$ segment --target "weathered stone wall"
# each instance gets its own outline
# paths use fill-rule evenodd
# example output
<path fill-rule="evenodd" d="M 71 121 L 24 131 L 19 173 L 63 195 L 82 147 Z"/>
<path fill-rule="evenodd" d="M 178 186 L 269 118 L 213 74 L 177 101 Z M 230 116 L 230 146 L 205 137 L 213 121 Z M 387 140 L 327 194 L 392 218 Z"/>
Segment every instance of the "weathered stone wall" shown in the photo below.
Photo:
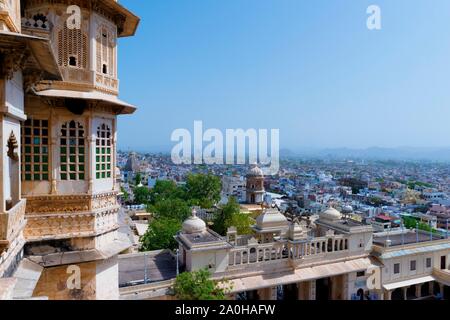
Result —
<path fill-rule="evenodd" d="M 73 273 L 68 272 L 68 265 L 59 266 L 55 267 L 45 268 L 32 295 L 35 297 L 47 296 L 51 300 L 92 300 L 96 299 L 96 273 L 97 267 L 96 262 L 90 262 L 77 265 L 80 267 L 81 289 L 68 289 L 67 284 L 69 278 Z"/>

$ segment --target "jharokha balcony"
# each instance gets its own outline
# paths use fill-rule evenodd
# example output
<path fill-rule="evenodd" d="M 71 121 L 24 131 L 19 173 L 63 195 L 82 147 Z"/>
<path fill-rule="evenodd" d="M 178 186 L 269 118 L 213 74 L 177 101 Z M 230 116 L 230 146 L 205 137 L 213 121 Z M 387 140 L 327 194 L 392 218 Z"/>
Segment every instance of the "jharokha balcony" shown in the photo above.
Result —
<path fill-rule="evenodd" d="M 74 237 L 93 237 L 99 235 L 118 229 L 117 217 L 117 213 L 120 207 L 117 202 L 117 192 L 113 191 L 89 195 L 57 195 L 35 196 L 27 197 L 27 203 L 26 212 L 27 224 L 24 234 L 27 241 L 34 241 L 64 239 Z"/>

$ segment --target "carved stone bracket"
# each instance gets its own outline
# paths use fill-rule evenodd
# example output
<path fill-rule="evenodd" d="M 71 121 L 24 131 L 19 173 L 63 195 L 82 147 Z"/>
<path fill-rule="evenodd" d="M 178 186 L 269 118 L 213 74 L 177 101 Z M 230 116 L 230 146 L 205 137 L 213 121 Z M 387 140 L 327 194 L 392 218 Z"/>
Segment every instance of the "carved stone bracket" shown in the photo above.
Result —
<path fill-rule="evenodd" d="M 15 72 L 24 68 L 27 60 L 30 56 L 30 51 L 24 46 L 20 49 L 14 49 L 0 48 L 0 76 L 6 77 L 8 80 L 12 79 Z"/>

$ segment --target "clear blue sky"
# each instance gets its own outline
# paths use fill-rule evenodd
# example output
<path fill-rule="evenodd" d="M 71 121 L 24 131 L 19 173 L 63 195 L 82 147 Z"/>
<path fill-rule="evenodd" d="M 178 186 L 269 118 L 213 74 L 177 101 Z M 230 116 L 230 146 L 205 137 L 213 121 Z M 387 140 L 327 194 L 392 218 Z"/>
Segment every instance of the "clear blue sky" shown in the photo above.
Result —
<path fill-rule="evenodd" d="M 124 150 L 133 149 L 145 150 L 174 145 L 170 140 L 171 132 L 178 127 L 192 129 L 194 120 L 202 120 L 206 128 L 280 128 L 281 148 L 297 149 L 303 147 L 347 147 L 351 148 L 413 146 L 450 146 L 450 1 L 445 0 L 174 0 L 124 0 L 119 1 L 142 18 L 136 37 L 120 39 L 119 48 L 121 98 L 139 107 L 134 115 L 121 117 L 119 123 L 119 147 Z M 366 9 L 372 3 L 381 7 L 382 31 L 371 31 L 366 28 Z"/>

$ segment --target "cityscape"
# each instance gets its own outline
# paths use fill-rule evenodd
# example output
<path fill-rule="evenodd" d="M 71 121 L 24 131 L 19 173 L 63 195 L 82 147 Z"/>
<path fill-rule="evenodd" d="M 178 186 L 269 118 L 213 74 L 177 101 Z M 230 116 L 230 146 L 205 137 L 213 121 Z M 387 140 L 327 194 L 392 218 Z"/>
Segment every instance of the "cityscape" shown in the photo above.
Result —
<path fill-rule="evenodd" d="M 358 72 L 347 71 L 348 82 L 332 79 L 341 65 L 332 61 L 333 53 L 319 57 L 310 52 L 301 58 L 315 58 L 301 65 L 286 52 L 309 48 L 294 48 L 292 34 L 273 33 L 274 48 L 283 43 L 283 57 L 275 49 L 261 59 L 262 50 L 250 49 L 252 27 L 266 25 L 268 40 L 278 25 L 268 17 L 273 13 L 283 28 L 292 29 L 291 20 L 316 29 L 316 20 L 298 21 L 292 15 L 302 4 L 292 3 L 276 6 L 272 0 L 265 1 L 247 26 L 239 14 L 249 3 L 214 4 L 198 3 L 185 16 L 170 5 L 111 0 L 0 0 L 0 260 L 0 300 L 16 301 L 33 300 L 196 301 L 215 300 L 242 303 L 261 301 L 404 301 L 408 300 L 441 301 L 450 300 L 450 156 L 446 120 L 449 100 L 444 69 L 438 84 L 420 83 L 404 83 L 375 100 L 387 80 L 380 77 L 377 89 L 365 90 L 373 80 L 362 81 Z M 364 33 L 385 32 L 381 9 L 401 10 L 380 0 L 380 5 L 364 3 L 361 20 Z M 185 43 L 180 40 L 187 29 L 176 29 L 185 22 L 207 34 L 217 32 L 217 37 L 206 40 L 213 48 L 205 59 L 198 51 L 196 34 Z M 292 85 L 300 71 L 309 73 L 317 58 L 326 65 L 312 71 L 311 82 L 321 86 L 312 90 L 308 81 L 300 80 L 301 90 Z M 428 69 L 439 69 L 438 60 L 450 67 L 450 46 L 438 43 L 443 53 L 435 56 Z M 230 36 L 233 19 L 214 20 L 222 9 L 226 17 L 231 11 L 246 37 Z M 238 312 L 266 316 L 275 312 L 270 303 Z M 207 315 L 210 309 L 190 309 L 183 304 L 172 315 Z M 224 48 L 216 44 L 229 39 L 237 48 L 228 59 L 220 60 Z M 387 67 L 377 60 L 382 74 L 398 63 L 397 51 L 392 50 Z M 189 56 L 197 67 L 176 69 L 186 61 L 174 55 Z M 252 69 L 262 70 L 269 64 L 279 66 L 267 76 Z M 365 64 L 355 56 L 346 56 L 341 63 Z M 319 10 L 309 4 L 302 10 L 315 18 Z M 334 52 L 336 56 L 348 51 L 345 44 L 340 43 Z M 153 35 L 155 40 L 166 36 L 166 42 L 151 43 L 144 37 Z M 160 96 L 152 86 L 167 82 Z M 447 20 L 432 9 L 438 25 Z M 374 36 L 370 39 L 388 45 L 394 42 Z M 172 27 L 164 18 L 173 14 L 177 18 Z M 210 107 L 208 98 L 218 102 L 217 110 Z M 206 80 L 197 74 L 219 74 Z M 232 64 L 241 73 L 230 76 Z M 361 10 L 352 6 L 348 18 Z M 202 128 L 203 120 L 215 128 Z M 246 65 L 246 48 L 252 53 Z M 315 75 L 327 71 L 330 78 Z M 172 41 L 184 49 L 174 50 Z M 161 55 L 147 49 L 152 45 Z M 388 18 L 387 28 L 395 29 Z M 192 75 L 192 83 L 182 79 Z M 167 47 L 173 56 L 163 54 Z M 171 58 L 175 67 L 166 65 Z M 243 92 L 233 87 L 235 82 Z"/>

